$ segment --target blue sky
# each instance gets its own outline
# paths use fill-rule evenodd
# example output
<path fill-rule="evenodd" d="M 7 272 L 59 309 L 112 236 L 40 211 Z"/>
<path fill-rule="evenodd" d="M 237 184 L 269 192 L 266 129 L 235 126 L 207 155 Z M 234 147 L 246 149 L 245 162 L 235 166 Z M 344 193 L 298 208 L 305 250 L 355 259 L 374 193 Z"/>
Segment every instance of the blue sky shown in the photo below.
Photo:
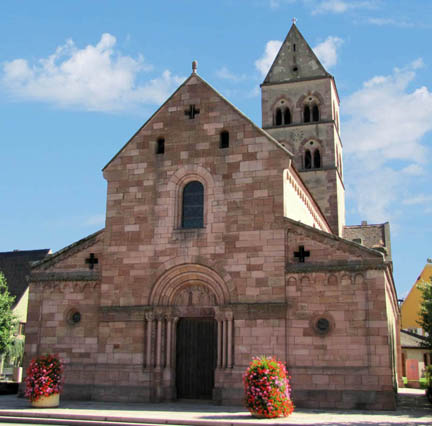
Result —
<path fill-rule="evenodd" d="M 100 170 L 158 107 L 190 73 L 192 60 L 198 60 L 198 73 L 255 122 L 261 124 L 259 84 L 291 25 L 291 18 L 296 17 L 298 27 L 329 72 L 335 76 L 341 100 L 341 120 L 347 205 L 347 224 L 358 224 L 362 219 L 374 224 L 390 220 L 395 279 L 399 297 L 403 297 L 421 271 L 428 257 L 432 257 L 431 241 L 432 229 L 431 153 L 432 129 L 432 0 L 206 0 L 116 1 L 111 0 L 61 1 L 3 0 L 0 4 L 0 123 L 1 134 L 0 201 L 0 250 L 50 248 L 55 251 L 103 227 L 104 221 L 106 185 Z"/>

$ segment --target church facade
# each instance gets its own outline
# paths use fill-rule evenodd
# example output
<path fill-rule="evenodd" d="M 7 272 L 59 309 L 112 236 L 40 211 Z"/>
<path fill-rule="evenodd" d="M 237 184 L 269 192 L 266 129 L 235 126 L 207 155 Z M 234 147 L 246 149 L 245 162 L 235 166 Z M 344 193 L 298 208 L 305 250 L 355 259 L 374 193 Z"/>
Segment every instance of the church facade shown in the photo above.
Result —
<path fill-rule="evenodd" d="M 261 88 L 262 92 L 262 129 L 253 123 L 197 74 L 195 62 L 192 73 L 102 170 L 108 184 L 105 228 L 49 256 L 32 267 L 26 347 L 27 362 L 38 353 L 57 352 L 66 364 L 65 397 L 121 401 L 163 401 L 187 398 L 202 398 L 225 404 L 242 403 L 242 374 L 253 356 L 273 355 L 286 363 L 292 379 L 294 401 L 297 406 L 394 409 L 399 365 L 399 312 L 393 279 L 388 224 L 346 227 L 341 139 L 339 131 L 339 100 L 334 78 L 325 70 L 295 25 L 291 28 Z"/>

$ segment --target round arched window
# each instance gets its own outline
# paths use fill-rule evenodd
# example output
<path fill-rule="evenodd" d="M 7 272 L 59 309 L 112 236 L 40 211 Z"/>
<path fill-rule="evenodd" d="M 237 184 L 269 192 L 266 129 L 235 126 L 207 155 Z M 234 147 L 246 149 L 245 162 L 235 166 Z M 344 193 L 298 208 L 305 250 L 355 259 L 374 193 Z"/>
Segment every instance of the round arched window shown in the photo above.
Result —
<path fill-rule="evenodd" d="M 202 228 L 204 225 L 204 188 L 202 184 L 198 181 L 192 181 L 185 186 L 183 190 L 182 209 L 182 228 Z"/>

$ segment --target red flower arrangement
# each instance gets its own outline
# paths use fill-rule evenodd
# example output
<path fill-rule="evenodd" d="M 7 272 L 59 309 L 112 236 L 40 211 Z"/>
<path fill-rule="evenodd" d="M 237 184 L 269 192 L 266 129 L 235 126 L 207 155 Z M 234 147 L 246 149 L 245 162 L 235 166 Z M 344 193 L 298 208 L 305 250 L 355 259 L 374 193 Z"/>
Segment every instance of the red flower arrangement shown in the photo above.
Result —
<path fill-rule="evenodd" d="M 25 379 L 26 387 L 25 396 L 29 398 L 31 402 L 37 401 L 40 397 L 58 393 L 62 390 L 63 380 L 63 365 L 59 358 L 54 355 L 48 354 L 45 356 L 41 356 L 32 360 L 27 370 L 27 375 Z"/>
<path fill-rule="evenodd" d="M 294 411 L 294 406 L 291 400 L 291 388 L 289 382 L 290 377 L 287 375 L 287 371 L 283 363 L 272 357 L 261 356 L 253 359 L 243 377 L 245 392 L 245 402 L 248 409 L 254 416 L 267 418 L 284 417 L 288 416 Z"/>

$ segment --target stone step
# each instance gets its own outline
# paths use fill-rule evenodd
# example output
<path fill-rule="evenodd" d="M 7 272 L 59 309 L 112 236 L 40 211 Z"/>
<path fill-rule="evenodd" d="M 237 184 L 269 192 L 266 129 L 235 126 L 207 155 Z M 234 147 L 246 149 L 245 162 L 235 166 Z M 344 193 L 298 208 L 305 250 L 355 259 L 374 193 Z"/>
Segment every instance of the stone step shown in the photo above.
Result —
<path fill-rule="evenodd" d="M 137 426 L 137 424 L 144 426 L 160 426 L 160 423 L 156 424 L 156 423 L 143 422 L 141 419 L 139 423 L 131 423 L 125 419 L 125 421 L 104 421 L 100 419 L 98 420 L 88 420 L 73 418 L 66 419 L 66 418 L 39 417 L 15 416 L 2 416 L 0 418 L 0 424 L 4 423 L 11 424 L 11 423 L 16 424 L 54 425 L 75 426 L 95 426 L 99 425 L 104 426 Z M 178 425 L 170 424 L 170 426 L 181 426 L 183 425 Z"/>

